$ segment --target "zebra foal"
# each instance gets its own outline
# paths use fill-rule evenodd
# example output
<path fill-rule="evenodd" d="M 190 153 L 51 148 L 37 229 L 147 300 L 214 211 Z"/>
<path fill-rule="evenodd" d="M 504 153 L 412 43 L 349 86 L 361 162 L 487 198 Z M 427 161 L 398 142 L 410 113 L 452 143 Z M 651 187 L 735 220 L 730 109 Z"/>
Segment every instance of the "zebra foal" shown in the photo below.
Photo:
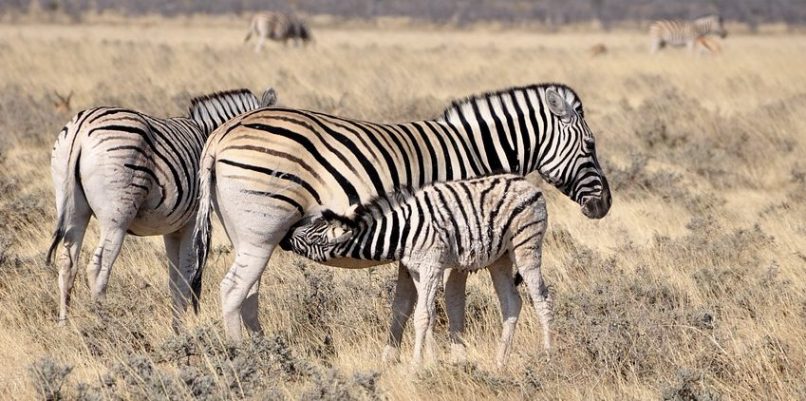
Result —
<path fill-rule="evenodd" d="M 89 219 L 93 215 L 98 219 L 101 231 L 100 241 L 87 268 L 87 278 L 93 301 L 104 298 L 112 267 L 127 233 L 139 236 L 163 235 L 169 262 L 169 281 L 174 311 L 174 329 L 180 324 L 180 312 L 186 309 L 193 270 L 192 236 L 198 202 L 198 173 L 200 156 L 207 136 L 219 125 L 242 113 L 276 103 L 276 95 L 273 89 L 268 89 L 260 100 L 248 90 L 243 89 L 217 93 L 192 99 L 187 117 L 169 118 L 155 118 L 133 110 L 114 107 L 98 107 L 80 111 L 59 133 L 52 150 L 51 169 L 56 199 L 58 222 L 47 256 L 48 265 L 53 261 L 54 254 L 58 254 L 60 299 L 59 304 L 59 322 L 65 323 L 82 243 Z"/>
<path fill-rule="evenodd" d="M 503 328 L 496 359 L 499 366 L 503 366 L 508 356 L 521 307 L 521 300 L 513 281 L 512 264 L 525 281 L 542 325 L 545 350 L 550 348 L 549 325 L 551 314 L 547 289 L 541 273 L 542 242 L 547 226 L 546 202 L 540 189 L 522 177 L 511 175 L 497 175 L 484 178 L 438 183 L 413 191 L 405 189 L 387 194 L 359 206 L 349 218 L 325 209 L 320 217 L 299 223 L 280 243 L 281 247 L 319 262 L 326 262 L 335 258 L 350 258 L 383 262 L 398 261 L 407 268 L 416 288 L 416 304 L 414 312 L 415 338 L 413 365 L 420 365 L 427 330 L 434 325 L 436 291 L 446 269 L 450 268 L 466 274 L 488 267 L 501 305 Z M 463 347 L 455 323 L 451 322 L 452 353 L 458 351 L 455 346 Z M 456 316 L 465 312 L 454 308 L 462 304 L 447 299 L 448 316 Z M 394 310 L 395 318 L 407 317 L 410 311 Z M 390 346 L 394 347 L 395 329 L 394 321 L 390 334 Z M 415 294 L 406 294 L 413 300 Z"/>
<path fill-rule="evenodd" d="M 692 52 L 699 38 L 709 35 L 716 35 L 722 38 L 727 37 L 727 32 L 724 27 L 723 22 L 723 18 L 719 15 L 713 14 L 690 21 L 674 20 L 662 20 L 656 21 L 650 25 L 649 33 L 651 43 L 650 52 L 655 53 L 667 45 L 678 47 L 685 46 Z"/>

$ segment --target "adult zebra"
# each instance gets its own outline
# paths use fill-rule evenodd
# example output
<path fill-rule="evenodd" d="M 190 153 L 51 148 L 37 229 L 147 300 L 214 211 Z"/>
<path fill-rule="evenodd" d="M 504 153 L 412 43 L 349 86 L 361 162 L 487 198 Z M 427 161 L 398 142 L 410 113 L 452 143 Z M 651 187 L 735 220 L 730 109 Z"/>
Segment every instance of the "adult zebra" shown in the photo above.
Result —
<path fill-rule="evenodd" d="M 342 214 L 353 206 L 402 186 L 418 188 L 429 183 L 490 175 L 495 172 L 508 172 L 523 175 L 536 171 L 582 207 L 582 213 L 591 218 L 601 218 L 608 212 L 611 202 L 609 187 L 597 160 L 593 135 L 585 120 L 581 100 L 571 88 L 560 84 L 543 84 L 515 88 L 474 96 L 454 103 L 437 119 L 410 123 L 382 124 L 358 121 L 310 111 L 278 108 L 248 113 L 225 124 L 214 132 L 206 143 L 201 162 L 201 201 L 194 240 L 199 260 L 193 282 L 194 304 L 198 301 L 202 273 L 209 245 L 211 208 L 213 204 L 236 251 L 235 261 L 221 283 L 221 299 L 226 335 L 233 341 L 241 340 L 241 318 L 250 332 L 261 333 L 257 312 L 259 279 L 275 248 L 291 227 L 305 215 L 326 209 Z M 329 265 L 354 268 L 369 266 L 352 260 L 334 260 Z"/>
<path fill-rule="evenodd" d="M 525 280 L 543 329 L 544 349 L 550 350 L 549 325 L 551 314 L 549 294 L 541 273 L 542 243 L 547 226 L 546 204 L 541 189 L 520 176 L 506 174 L 480 178 L 431 184 L 414 191 L 403 188 L 360 205 L 350 218 L 325 210 L 319 218 L 304 219 L 289 232 L 280 244 L 282 249 L 292 251 L 321 263 L 334 258 L 343 257 L 384 262 L 397 261 L 408 270 L 409 275 L 398 279 L 398 291 L 411 301 L 406 305 L 393 305 L 393 322 L 384 356 L 396 359 L 403 325 L 396 325 L 395 320 L 406 321 L 411 311 L 412 302 L 416 299 L 414 365 L 420 365 L 426 334 L 435 324 L 434 303 L 439 282 L 448 267 L 464 275 L 488 267 L 501 307 L 503 328 L 496 360 L 499 366 L 505 365 L 521 308 L 521 299 L 513 281 L 512 266 Z M 458 322 L 464 320 L 464 292 L 445 299 L 449 321 L 452 357 L 456 361 L 464 361 L 465 351 Z M 410 280 L 417 288 L 412 292 Z"/>
<path fill-rule="evenodd" d="M 728 34 L 723 25 L 723 18 L 719 15 L 713 14 L 690 21 L 674 20 L 658 20 L 651 24 L 649 31 L 651 42 L 650 52 L 654 53 L 667 45 L 680 47 L 681 46 L 686 46 L 692 52 L 698 39 L 707 35 L 717 35 L 724 39 Z"/>
<path fill-rule="evenodd" d="M 266 39 L 281 41 L 286 45 L 290 39 L 295 45 L 299 42 L 306 44 L 313 39 L 310 29 L 305 21 L 294 15 L 275 12 L 262 12 L 254 15 L 250 22 L 249 30 L 243 42 L 248 42 L 254 33 L 257 39 L 255 46 L 255 52 L 260 52 Z"/>
<path fill-rule="evenodd" d="M 64 245 L 59 254 L 59 322 L 65 322 L 83 239 L 90 216 L 95 215 L 99 222 L 101 231 L 99 244 L 87 269 L 87 278 L 93 300 L 104 298 L 112 266 L 119 253 L 126 233 L 140 236 L 163 235 L 169 262 L 169 281 L 174 311 L 174 329 L 180 324 L 180 313 L 186 309 L 193 270 L 192 235 L 198 203 L 198 169 L 201 151 L 209 134 L 222 123 L 242 113 L 276 103 L 276 95 L 273 89 L 267 89 L 260 101 L 249 90 L 242 89 L 212 94 L 192 99 L 188 117 L 170 118 L 155 118 L 133 110 L 114 107 L 96 107 L 79 112 L 59 133 L 52 151 L 51 169 L 55 192 L 58 221 L 47 256 L 47 264 L 51 263 L 60 243 Z"/>

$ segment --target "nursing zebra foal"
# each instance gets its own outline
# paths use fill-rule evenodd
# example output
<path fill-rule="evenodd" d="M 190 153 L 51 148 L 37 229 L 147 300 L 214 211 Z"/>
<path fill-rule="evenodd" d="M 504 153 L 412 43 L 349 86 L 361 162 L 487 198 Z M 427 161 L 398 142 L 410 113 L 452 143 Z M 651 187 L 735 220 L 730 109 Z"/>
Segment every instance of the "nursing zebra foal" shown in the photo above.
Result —
<path fill-rule="evenodd" d="M 508 355 L 521 307 L 521 300 L 513 281 L 512 264 L 526 283 L 543 328 L 544 348 L 550 349 L 549 326 L 551 315 L 547 289 L 541 273 L 542 242 L 547 226 L 546 202 L 540 189 L 522 177 L 513 175 L 497 175 L 484 178 L 439 183 L 423 187 L 416 191 L 402 190 L 385 195 L 361 205 L 349 218 L 324 209 L 321 217 L 299 223 L 281 242 L 281 247 L 320 262 L 338 258 L 366 259 L 381 262 L 398 261 L 409 270 L 417 292 L 409 292 L 408 299 L 417 299 L 414 312 L 415 336 L 413 364 L 420 364 L 426 332 L 435 323 L 435 296 L 444 272 L 449 268 L 462 273 L 473 272 L 488 267 L 501 305 L 503 328 L 496 361 L 502 367 Z M 460 304 L 449 298 L 446 302 L 451 326 L 452 353 L 465 354 L 455 319 L 465 311 L 454 309 Z M 406 319 L 410 313 L 410 304 L 403 306 L 409 310 L 395 310 L 389 347 L 398 348 L 403 326 L 394 324 L 395 319 Z M 400 279 L 397 286 L 405 286 L 407 280 Z"/>
<path fill-rule="evenodd" d="M 245 37 L 244 42 L 248 42 L 254 33 L 257 39 L 255 47 L 255 52 L 260 52 L 266 39 L 281 41 L 286 45 L 290 39 L 295 45 L 300 42 L 306 44 L 313 39 L 310 29 L 306 23 L 298 17 L 294 15 L 274 12 L 262 12 L 254 15 L 250 23 L 249 31 Z"/>
<path fill-rule="evenodd" d="M 698 38 L 709 35 L 717 35 L 724 39 L 728 34 L 723 25 L 723 20 L 721 16 L 715 14 L 699 18 L 692 21 L 672 20 L 659 20 L 650 25 L 649 33 L 651 40 L 650 52 L 654 53 L 667 45 L 679 47 L 686 46 L 693 51 Z"/>
<path fill-rule="evenodd" d="M 611 204 L 610 190 L 597 159 L 593 134 L 585 121 L 582 103 L 572 88 L 559 84 L 541 84 L 515 88 L 474 96 L 455 102 L 439 118 L 409 123 L 383 124 L 348 119 L 306 110 L 275 108 L 247 113 L 221 126 L 209 137 L 202 155 L 200 203 L 195 240 L 199 261 L 193 284 L 195 305 L 201 288 L 201 278 L 209 246 L 211 215 L 214 206 L 235 249 L 235 260 L 220 286 L 224 325 L 228 339 L 241 341 L 241 320 L 252 333 L 261 333 L 257 310 L 259 279 L 276 247 L 291 227 L 305 216 L 327 209 L 343 215 L 351 207 L 403 186 L 418 188 L 430 183 L 471 178 L 506 172 L 522 175 L 535 171 L 580 205 L 583 214 L 591 218 L 606 216 Z M 327 262 L 330 265 L 355 268 L 374 264 L 349 260 Z M 449 280 L 446 292 L 461 291 L 451 284 L 462 280 Z"/>
<path fill-rule="evenodd" d="M 198 173 L 200 154 L 208 135 L 222 123 L 242 113 L 276 103 L 276 95 L 273 89 L 267 90 L 260 101 L 249 90 L 241 89 L 198 97 L 192 100 L 187 117 L 171 118 L 155 118 L 130 109 L 111 107 L 97 107 L 79 112 L 59 133 L 52 152 L 51 169 L 55 192 L 58 221 L 47 256 L 47 264 L 52 262 L 54 254 L 58 252 L 60 297 L 59 320 L 64 323 L 77 270 L 80 250 L 89 219 L 93 215 L 98 219 L 101 231 L 99 244 L 87 268 L 87 278 L 93 300 L 104 297 L 112 266 L 118 255 L 126 233 L 140 236 L 163 235 L 169 262 L 169 278 L 174 310 L 174 328 L 180 323 L 180 312 L 186 308 L 193 270 L 192 235 L 198 203 Z"/>

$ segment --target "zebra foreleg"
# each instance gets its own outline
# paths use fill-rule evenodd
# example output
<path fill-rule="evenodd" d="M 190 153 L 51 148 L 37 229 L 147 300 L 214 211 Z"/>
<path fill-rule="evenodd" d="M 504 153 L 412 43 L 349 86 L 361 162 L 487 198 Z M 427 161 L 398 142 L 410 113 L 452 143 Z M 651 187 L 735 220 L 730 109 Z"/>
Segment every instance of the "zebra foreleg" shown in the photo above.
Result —
<path fill-rule="evenodd" d="M 392 307 L 392 319 L 389 330 L 388 340 L 383 353 L 382 358 L 383 362 L 388 363 L 396 363 L 400 361 L 399 352 L 403 333 L 406 324 L 413 310 L 417 297 L 417 292 L 412 278 L 406 266 L 399 262 L 398 272 L 398 276 L 394 299 Z"/>
<path fill-rule="evenodd" d="M 499 300 L 502 316 L 502 331 L 496 357 L 496 362 L 499 368 L 502 368 L 505 364 L 510 352 L 515 330 L 521 309 L 522 303 L 520 296 L 515 287 L 512 275 L 511 262 L 508 257 L 503 257 L 488 268 Z"/>
<path fill-rule="evenodd" d="M 438 266 L 431 264 L 420 264 L 409 267 L 417 292 L 417 301 L 414 312 L 415 341 L 411 366 L 416 368 L 423 364 L 423 351 L 426 341 L 427 331 L 429 327 L 433 325 L 433 321 L 435 317 L 435 299 L 442 271 Z"/>
<path fill-rule="evenodd" d="M 465 325 L 466 289 L 467 273 L 454 269 L 449 269 L 446 274 L 444 286 L 445 290 L 445 300 L 446 308 L 449 324 L 449 336 L 451 344 L 450 357 L 451 363 L 458 364 L 462 364 L 466 362 L 466 346 L 462 336 L 464 331 Z"/>

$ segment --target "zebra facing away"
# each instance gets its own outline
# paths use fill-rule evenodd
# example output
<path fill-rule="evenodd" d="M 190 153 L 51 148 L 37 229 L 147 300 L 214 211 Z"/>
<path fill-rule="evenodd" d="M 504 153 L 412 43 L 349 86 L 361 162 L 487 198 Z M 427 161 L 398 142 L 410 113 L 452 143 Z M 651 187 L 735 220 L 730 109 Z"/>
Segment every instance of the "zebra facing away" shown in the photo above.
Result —
<path fill-rule="evenodd" d="M 58 221 L 47 256 L 47 264 L 52 263 L 54 254 L 58 253 L 60 299 L 59 304 L 59 320 L 62 325 L 67 318 L 67 309 L 78 266 L 80 250 L 89 219 L 93 215 L 98 219 L 101 231 L 100 241 L 87 268 L 87 278 L 93 301 L 104 298 L 112 266 L 118 255 L 126 233 L 140 236 L 163 235 L 169 262 L 169 281 L 174 311 L 174 329 L 180 324 L 181 312 L 186 309 L 193 270 L 192 235 L 195 213 L 198 206 L 198 170 L 200 154 L 207 136 L 222 123 L 242 113 L 276 103 L 276 95 L 273 89 L 267 89 L 260 101 L 248 90 L 240 89 L 194 98 L 189 109 L 189 118 L 155 118 L 133 110 L 113 107 L 98 107 L 81 111 L 60 131 L 52 150 L 51 169 L 55 192 Z"/>
<path fill-rule="evenodd" d="M 381 262 L 398 261 L 408 269 L 416 288 L 416 294 L 408 294 L 410 299 L 417 299 L 414 312 L 415 336 L 413 364 L 419 365 L 427 331 L 435 322 L 434 299 L 443 274 L 447 267 L 466 274 L 488 267 L 501 305 L 503 328 L 496 360 L 499 366 L 503 366 L 508 355 L 521 307 L 521 299 L 512 279 L 512 264 L 526 282 L 542 325 L 545 349 L 550 349 L 549 326 L 551 315 L 547 289 L 541 274 L 542 241 L 547 227 L 546 202 L 540 189 L 522 177 L 513 175 L 498 175 L 483 178 L 438 183 L 423 187 L 416 191 L 403 190 L 385 195 L 359 206 L 350 218 L 325 210 L 320 217 L 308 222 L 303 220 L 282 240 L 281 247 L 320 262 L 336 258 L 368 259 Z M 459 352 L 464 356 L 464 346 L 456 332 L 456 322 L 451 322 L 452 353 Z M 398 348 L 401 333 L 392 332 L 398 327 L 392 324 L 389 347 Z M 448 317 L 463 315 L 465 310 L 449 310 Z M 408 316 L 410 311 L 394 310 L 395 317 Z M 447 299 L 447 309 L 462 304 Z"/>
<path fill-rule="evenodd" d="M 583 214 L 590 218 L 602 218 L 609 211 L 611 200 L 609 187 L 597 160 L 594 137 L 585 120 L 582 103 L 572 88 L 559 84 L 542 84 L 515 88 L 474 96 L 455 102 L 437 119 L 410 123 L 382 124 L 352 120 L 311 111 L 283 108 L 265 109 L 245 114 L 221 126 L 209 137 L 202 154 L 200 177 L 200 206 L 194 238 L 199 263 L 192 284 L 196 306 L 201 288 L 201 278 L 208 251 L 213 204 L 235 249 L 235 260 L 219 286 L 226 337 L 235 342 L 241 341 L 241 321 L 253 335 L 262 332 L 257 313 L 259 279 L 274 250 L 291 227 L 305 216 L 327 209 L 343 215 L 351 207 L 403 186 L 418 188 L 430 183 L 471 178 L 506 172 L 522 175 L 535 171 L 580 205 Z M 369 266 L 378 262 L 335 261 L 328 265 L 353 268 Z M 461 291 L 462 280 L 449 280 L 445 292 Z M 395 303 L 406 303 L 406 296 L 395 297 Z"/>
<path fill-rule="evenodd" d="M 650 52 L 654 53 L 667 45 L 678 47 L 683 46 L 687 46 L 690 51 L 693 51 L 698 38 L 709 35 L 716 35 L 722 38 L 727 37 L 727 32 L 723 25 L 723 19 L 720 15 L 712 14 L 692 21 L 670 20 L 662 20 L 656 21 L 650 25 L 649 33 L 651 40 Z"/>
<path fill-rule="evenodd" d="M 245 37 L 244 42 L 248 42 L 254 33 L 257 39 L 255 47 L 255 52 L 260 52 L 266 39 L 281 41 L 287 46 L 289 39 L 296 45 L 301 42 L 306 45 L 313 39 L 310 29 L 306 23 L 298 17 L 294 15 L 274 12 L 262 12 L 254 15 L 250 23 L 249 31 Z"/>

